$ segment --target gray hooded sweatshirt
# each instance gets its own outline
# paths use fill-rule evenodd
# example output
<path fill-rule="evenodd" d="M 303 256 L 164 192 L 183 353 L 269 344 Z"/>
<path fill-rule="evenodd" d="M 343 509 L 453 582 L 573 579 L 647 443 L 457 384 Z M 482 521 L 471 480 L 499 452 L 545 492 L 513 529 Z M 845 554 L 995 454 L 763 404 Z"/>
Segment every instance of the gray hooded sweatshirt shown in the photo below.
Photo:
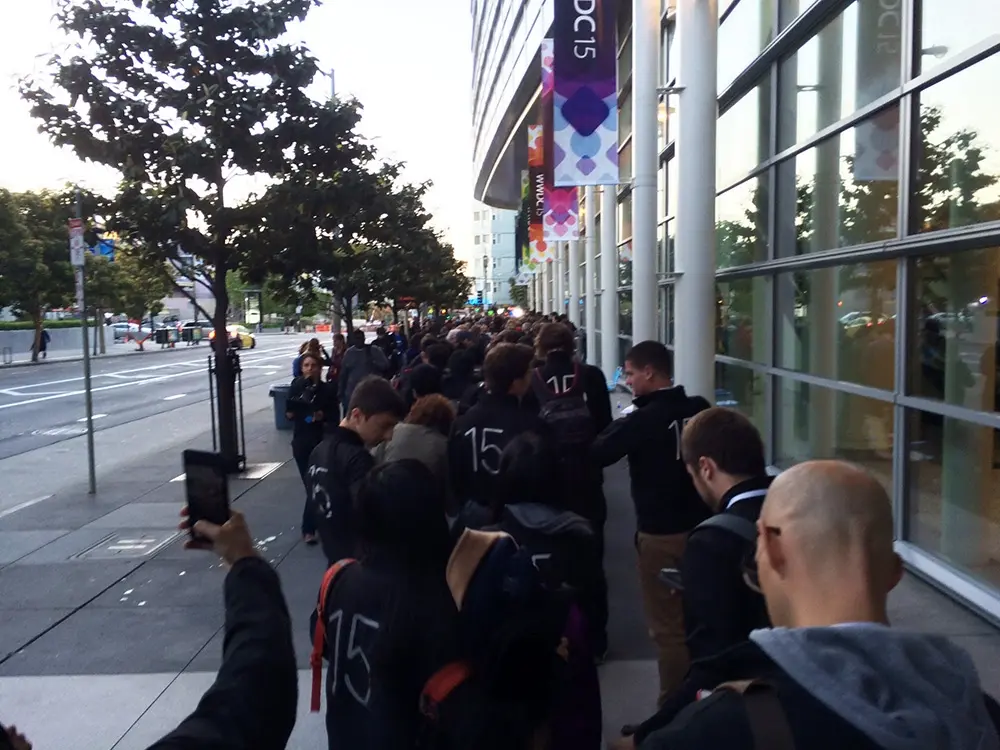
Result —
<path fill-rule="evenodd" d="M 988 714 L 974 664 L 968 653 L 941 636 L 908 632 L 872 623 L 853 623 L 829 627 L 757 630 L 751 633 L 750 638 L 798 685 L 885 750 L 1000 750 L 1000 740 Z"/>

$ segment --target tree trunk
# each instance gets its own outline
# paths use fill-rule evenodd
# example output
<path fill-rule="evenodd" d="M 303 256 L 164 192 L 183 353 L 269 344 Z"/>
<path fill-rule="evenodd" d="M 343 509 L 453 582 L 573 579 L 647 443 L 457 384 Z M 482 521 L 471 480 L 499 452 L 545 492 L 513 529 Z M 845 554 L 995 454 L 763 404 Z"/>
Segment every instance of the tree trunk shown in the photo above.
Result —
<path fill-rule="evenodd" d="M 213 316 L 215 369 L 219 450 L 222 456 L 231 467 L 231 471 L 235 473 L 238 466 L 239 452 L 235 390 L 235 371 L 229 355 L 229 337 L 226 328 L 228 304 L 228 294 L 225 282 L 226 269 L 221 257 L 215 265 L 215 271 L 212 284 L 215 297 L 215 310 Z"/>
<path fill-rule="evenodd" d="M 353 332 L 353 312 L 351 302 L 351 298 L 345 296 L 343 303 L 344 315 L 348 340 Z"/>
<path fill-rule="evenodd" d="M 399 320 L 398 307 L 394 301 L 392 308 L 394 323 L 398 326 Z"/>
<path fill-rule="evenodd" d="M 40 310 L 36 310 L 31 314 L 31 318 L 34 325 L 34 342 L 31 349 L 31 361 L 36 362 L 38 361 L 42 337 L 42 316 Z"/>
<path fill-rule="evenodd" d="M 98 309 L 95 322 L 95 340 L 99 338 L 99 349 L 101 355 L 106 354 L 106 343 L 104 334 L 106 328 L 103 309 Z"/>

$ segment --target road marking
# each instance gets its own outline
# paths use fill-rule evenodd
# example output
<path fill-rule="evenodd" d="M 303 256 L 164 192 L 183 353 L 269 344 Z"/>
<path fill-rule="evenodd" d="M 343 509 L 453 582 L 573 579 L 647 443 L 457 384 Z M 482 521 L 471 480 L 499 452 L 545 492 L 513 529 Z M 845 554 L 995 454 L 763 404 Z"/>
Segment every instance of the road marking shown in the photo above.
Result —
<path fill-rule="evenodd" d="M 170 401 L 179 399 L 184 397 L 188 394 L 184 393 L 180 393 L 182 394 L 177 394 L 173 395 L 163 398 L 164 401 Z"/>
<path fill-rule="evenodd" d="M 3 511 L 0 511 L 0 518 L 3 518 L 23 509 L 30 507 L 53 497 L 51 494 L 21 503 Z"/>
<path fill-rule="evenodd" d="M 141 381 L 126 382 L 92 388 L 90 393 L 95 393 L 157 382 L 161 382 L 195 374 L 201 374 L 194 371 L 187 371 L 148 378 Z M 76 390 L 28 399 L 22 401 L 0 405 L 0 410 L 2 410 L 85 394 L 86 390 Z M 289 356 L 288 351 L 277 355 L 261 358 L 253 361 L 263 361 L 282 358 Z"/>
<path fill-rule="evenodd" d="M 93 414 L 91 417 L 92 420 L 103 418 L 109 416 L 106 414 Z M 88 421 L 88 418 L 85 417 L 77 420 L 75 420 L 79 423 L 83 423 Z"/>

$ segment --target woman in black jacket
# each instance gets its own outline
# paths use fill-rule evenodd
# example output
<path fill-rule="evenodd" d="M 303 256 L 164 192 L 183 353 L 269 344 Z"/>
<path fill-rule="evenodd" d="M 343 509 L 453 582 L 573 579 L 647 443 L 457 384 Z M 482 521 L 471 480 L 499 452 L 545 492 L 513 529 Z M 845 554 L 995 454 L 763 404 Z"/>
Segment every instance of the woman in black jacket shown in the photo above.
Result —
<path fill-rule="evenodd" d="M 310 545 L 317 544 L 315 511 L 311 504 L 306 481 L 310 455 L 324 438 L 326 421 L 337 417 L 337 405 L 335 391 L 322 381 L 322 362 L 319 355 L 307 350 L 300 356 L 302 375 L 293 381 L 286 404 L 286 417 L 293 422 L 293 453 L 301 478 L 307 490 L 302 522 L 303 540 Z"/>

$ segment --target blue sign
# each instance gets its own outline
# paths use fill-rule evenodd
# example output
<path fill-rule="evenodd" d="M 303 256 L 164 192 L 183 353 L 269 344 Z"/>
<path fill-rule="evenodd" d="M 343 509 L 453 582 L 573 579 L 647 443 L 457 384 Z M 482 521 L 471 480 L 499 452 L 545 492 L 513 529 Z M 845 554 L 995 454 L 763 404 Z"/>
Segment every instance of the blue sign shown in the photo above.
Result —
<path fill-rule="evenodd" d="M 107 258 L 109 262 L 114 262 L 115 248 L 114 240 L 101 238 L 95 246 L 89 248 L 89 252 L 94 255 Z"/>

